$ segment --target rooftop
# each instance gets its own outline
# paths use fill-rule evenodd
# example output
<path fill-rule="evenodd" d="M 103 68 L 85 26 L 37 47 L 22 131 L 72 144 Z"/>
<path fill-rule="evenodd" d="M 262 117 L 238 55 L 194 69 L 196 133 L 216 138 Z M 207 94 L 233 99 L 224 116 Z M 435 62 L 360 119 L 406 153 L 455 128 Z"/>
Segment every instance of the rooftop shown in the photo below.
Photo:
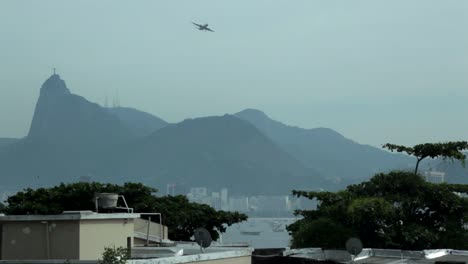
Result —
<path fill-rule="evenodd" d="M 345 250 L 324 250 L 320 248 L 306 248 L 302 249 L 285 250 L 282 255 L 293 257 L 320 260 L 332 260 L 343 263 L 366 263 L 393 264 L 420 263 L 453 262 L 468 263 L 468 251 L 463 250 L 443 249 L 437 249 L 416 251 L 388 249 L 381 249 L 369 248 L 365 249 L 352 260 L 352 256 Z"/>
<path fill-rule="evenodd" d="M 61 214 L 53 215 L 0 215 L 0 222 L 21 221 L 55 221 L 78 220 L 90 220 L 113 219 L 129 219 L 140 218 L 140 214 L 134 213 L 111 213 L 107 214 L 103 213 L 97 213 L 90 211 L 65 211 Z"/>

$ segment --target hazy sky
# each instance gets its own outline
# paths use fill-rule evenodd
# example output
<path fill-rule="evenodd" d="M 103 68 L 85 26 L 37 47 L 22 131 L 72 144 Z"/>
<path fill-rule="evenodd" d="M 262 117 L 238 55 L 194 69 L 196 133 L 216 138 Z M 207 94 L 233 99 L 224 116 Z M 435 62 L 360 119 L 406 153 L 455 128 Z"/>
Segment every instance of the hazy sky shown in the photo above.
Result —
<path fill-rule="evenodd" d="M 468 0 L 400 0 L 332 1 L 295 0 L 175 1 L 126 1 L 2 0 L 0 7 L 0 137 L 20 137 L 27 134 L 41 84 L 55 67 L 72 92 L 102 105 L 107 95 L 110 102 L 117 94 L 122 106 L 133 107 L 156 115 L 170 122 L 179 122 L 186 118 L 237 112 L 246 108 L 259 108 L 271 117 L 288 124 L 306 128 L 329 127 L 358 142 L 378 146 L 387 142 L 410 144 L 425 142 L 468 139 Z M 197 31 L 192 22 L 209 23 L 215 33 Z"/>

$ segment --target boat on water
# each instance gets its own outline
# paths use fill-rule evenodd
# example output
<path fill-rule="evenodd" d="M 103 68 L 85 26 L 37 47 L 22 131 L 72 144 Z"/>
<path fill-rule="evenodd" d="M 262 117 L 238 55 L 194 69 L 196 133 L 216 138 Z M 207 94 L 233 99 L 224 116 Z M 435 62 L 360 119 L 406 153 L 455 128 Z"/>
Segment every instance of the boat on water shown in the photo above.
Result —
<path fill-rule="evenodd" d="M 241 230 L 240 233 L 244 235 L 258 235 L 262 232 L 260 231 L 253 231 Z"/>
<path fill-rule="evenodd" d="M 270 226 L 273 232 L 283 232 L 287 231 L 285 229 L 285 224 L 283 222 L 279 220 L 274 220 L 276 221 L 270 222 Z"/>
<path fill-rule="evenodd" d="M 286 230 L 285 231 L 284 225 L 278 224 L 280 225 L 276 225 L 272 226 L 272 231 L 275 232 L 285 232 Z"/>

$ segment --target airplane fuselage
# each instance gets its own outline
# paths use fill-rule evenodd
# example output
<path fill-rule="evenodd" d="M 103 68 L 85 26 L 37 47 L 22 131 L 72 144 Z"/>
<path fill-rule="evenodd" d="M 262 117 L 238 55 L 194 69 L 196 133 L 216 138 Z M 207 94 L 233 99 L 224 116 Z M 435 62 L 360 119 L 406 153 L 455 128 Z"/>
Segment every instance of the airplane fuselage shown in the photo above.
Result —
<path fill-rule="evenodd" d="M 208 31 L 215 32 L 207 26 L 209 25 L 207 24 L 203 24 L 203 25 L 192 22 L 193 24 L 197 26 L 199 30 L 204 31 Z"/>

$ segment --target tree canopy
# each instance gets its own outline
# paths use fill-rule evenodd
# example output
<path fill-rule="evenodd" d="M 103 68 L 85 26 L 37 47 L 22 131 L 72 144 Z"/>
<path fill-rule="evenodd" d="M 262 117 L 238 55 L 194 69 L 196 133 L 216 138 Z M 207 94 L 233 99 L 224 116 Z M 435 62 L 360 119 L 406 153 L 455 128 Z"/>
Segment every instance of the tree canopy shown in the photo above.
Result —
<path fill-rule="evenodd" d="M 433 158 L 440 157 L 459 160 L 464 165 L 466 157 L 461 151 L 468 149 L 468 142 L 464 141 L 457 141 L 455 142 L 435 143 L 431 143 L 419 144 L 412 147 L 409 147 L 401 145 L 397 145 L 388 143 L 382 146 L 392 151 L 404 152 L 417 158 L 417 162 L 415 168 L 415 173 L 417 173 L 420 162 L 424 159 L 428 157 Z"/>
<path fill-rule="evenodd" d="M 157 197 L 153 195 L 157 190 L 139 183 L 126 183 L 122 185 L 95 183 L 83 183 L 61 184 L 52 188 L 26 189 L 11 196 L 7 200 L 8 205 L 4 211 L 8 214 L 59 214 L 67 210 L 94 210 L 94 193 L 107 192 L 117 193 L 123 195 L 130 207 L 134 208 L 135 212 L 145 213 L 156 212 L 161 213 L 163 218 L 163 224 L 168 226 L 170 239 L 188 241 L 193 234 L 195 229 L 199 227 L 204 227 L 210 232 L 213 239 L 217 239 L 220 232 L 225 232 L 225 225 L 229 226 L 247 219 L 245 214 L 234 212 L 217 211 L 213 208 L 207 205 L 189 202 L 187 198 L 183 196 L 171 196 Z"/>
<path fill-rule="evenodd" d="M 304 210 L 295 212 L 303 218 L 294 223 L 287 228 L 292 236 L 292 247 L 302 247 L 343 248 L 347 239 L 354 236 L 361 239 L 365 247 L 416 250 L 435 248 L 443 248 L 466 249 L 468 245 L 468 231 L 463 227 L 467 223 L 468 199 L 456 193 L 468 193 L 468 185 L 435 184 L 427 182 L 419 175 L 408 172 L 393 171 L 387 174 L 381 173 L 376 175 L 367 182 L 348 186 L 345 190 L 338 192 L 319 192 L 293 191 L 294 195 L 311 199 L 317 199 L 319 203 L 316 210 Z"/>

